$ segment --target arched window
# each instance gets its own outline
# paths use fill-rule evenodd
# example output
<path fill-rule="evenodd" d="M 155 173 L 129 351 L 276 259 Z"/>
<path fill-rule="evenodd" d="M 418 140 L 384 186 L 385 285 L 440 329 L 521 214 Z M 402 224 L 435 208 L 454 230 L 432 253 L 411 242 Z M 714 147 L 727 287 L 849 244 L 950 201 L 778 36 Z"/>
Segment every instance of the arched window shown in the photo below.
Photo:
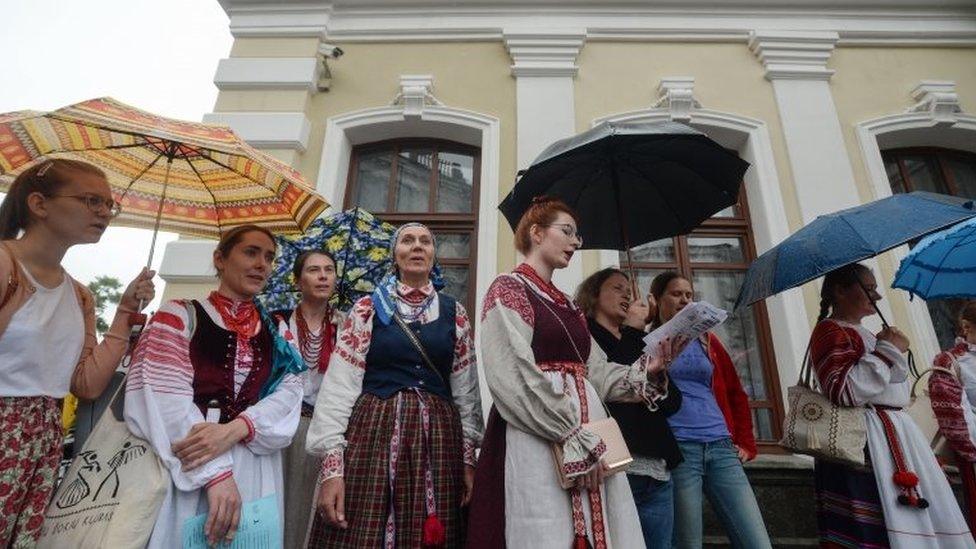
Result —
<path fill-rule="evenodd" d="M 444 140 L 424 139 L 400 139 L 356 146 L 352 152 L 344 207 L 360 206 L 394 225 L 414 221 L 426 224 L 435 232 L 437 243 L 437 254 L 446 282 L 445 292 L 461 302 L 469 311 L 473 311 L 476 285 L 478 200 L 479 192 L 480 152 L 478 148 Z"/>
<path fill-rule="evenodd" d="M 976 154 L 948 149 L 927 147 L 887 149 L 882 154 L 889 182 L 893 193 L 920 191 L 927 191 L 973 199 L 976 199 Z M 956 316 L 964 300 L 948 299 L 926 301 L 941 348 L 951 348 L 956 334 Z"/>
<path fill-rule="evenodd" d="M 647 291 L 654 276 L 668 270 L 676 271 L 691 279 L 696 300 L 703 300 L 730 311 L 735 301 L 747 268 L 756 255 L 745 191 L 739 193 L 739 203 L 718 213 L 688 235 L 654 241 L 632 249 L 640 288 Z M 716 330 L 730 354 L 752 408 L 754 428 L 757 439 L 767 449 L 772 449 L 781 436 L 782 403 L 768 318 L 764 303 L 759 303 L 738 311 Z M 625 265 L 627 254 L 621 251 L 620 264 Z"/>

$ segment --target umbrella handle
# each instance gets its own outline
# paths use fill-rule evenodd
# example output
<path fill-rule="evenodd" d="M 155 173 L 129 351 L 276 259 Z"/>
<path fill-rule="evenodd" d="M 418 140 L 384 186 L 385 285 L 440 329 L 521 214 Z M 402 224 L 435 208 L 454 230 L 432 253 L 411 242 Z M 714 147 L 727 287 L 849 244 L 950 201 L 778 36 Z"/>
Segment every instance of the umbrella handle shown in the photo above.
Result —
<path fill-rule="evenodd" d="M 857 276 L 857 281 L 859 286 L 862 290 L 867 298 L 871 302 L 872 306 L 878 315 L 882 322 L 884 328 L 891 328 L 885 317 L 879 308 L 876 301 L 872 299 L 869 291 L 863 282 Z"/>
<path fill-rule="evenodd" d="M 862 281 L 858 277 L 858 283 L 868 298 L 871 302 L 873 307 L 881 320 L 884 328 L 891 328 L 890 324 L 887 321 L 877 305 L 877 302 L 871 299 L 870 293 Z M 907 357 L 909 365 L 909 372 L 914 375 L 917 380 L 920 376 L 915 361 L 913 352 L 909 348 L 907 351 Z"/>

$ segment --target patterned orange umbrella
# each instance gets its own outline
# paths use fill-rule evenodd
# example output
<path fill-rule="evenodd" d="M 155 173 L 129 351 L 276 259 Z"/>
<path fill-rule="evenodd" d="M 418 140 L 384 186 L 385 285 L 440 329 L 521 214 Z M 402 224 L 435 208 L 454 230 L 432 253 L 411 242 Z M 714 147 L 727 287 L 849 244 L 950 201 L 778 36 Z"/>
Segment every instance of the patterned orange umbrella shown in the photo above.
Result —
<path fill-rule="evenodd" d="M 122 211 L 116 222 L 121 225 L 167 231 L 218 239 L 221 232 L 238 225 L 251 223 L 263 226 L 276 233 L 300 233 L 328 206 L 327 202 L 310 188 L 297 171 L 248 145 L 227 127 L 164 118 L 124 104 L 110 98 L 100 98 L 79 103 L 51 112 L 19 111 L 0 115 L 0 190 L 6 190 L 18 174 L 42 158 L 69 158 L 89 162 L 104 170 Z"/>

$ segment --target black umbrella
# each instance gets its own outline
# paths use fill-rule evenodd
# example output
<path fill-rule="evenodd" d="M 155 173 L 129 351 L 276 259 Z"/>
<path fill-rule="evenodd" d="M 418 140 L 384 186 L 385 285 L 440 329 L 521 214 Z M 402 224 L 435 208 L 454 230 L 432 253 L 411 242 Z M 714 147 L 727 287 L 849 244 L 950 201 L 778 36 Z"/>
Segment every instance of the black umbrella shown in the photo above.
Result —
<path fill-rule="evenodd" d="M 585 249 L 626 250 L 632 270 L 630 247 L 659 239 L 688 233 L 712 215 L 736 203 L 743 175 L 749 164 L 696 130 L 680 123 L 622 123 L 604 122 L 588 131 L 553 143 L 537 157 L 499 207 L 513 229 L 536 196 L 548 195 L 560 198 L 575 210 L 580 218 L 579 232 Z"/>

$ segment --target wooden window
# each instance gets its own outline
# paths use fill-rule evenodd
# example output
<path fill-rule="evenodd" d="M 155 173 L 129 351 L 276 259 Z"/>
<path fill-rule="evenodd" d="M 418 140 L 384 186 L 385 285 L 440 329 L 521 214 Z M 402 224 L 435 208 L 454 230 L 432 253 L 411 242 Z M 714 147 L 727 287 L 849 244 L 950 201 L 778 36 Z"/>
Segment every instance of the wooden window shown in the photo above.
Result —
<path fill-rule="evenodd" d="M 703 300 L 730 311 L 735 301 L 746 271 L 756 254 L 744 191 L 739 192 L 739 203 L 717 214 L 688 235 L 651 242 L 632 249 L 640 289 L 647 291 L 654 276 L 665 271 L 676 271 L 692 280 L 696 300 Z M 753 412 L 754 433 L 763 451 L 779 451 L 776 441 L 780 439 L 783 414 L 780 389 L 765 304 L 761 302 L 734 313 L 716 331 L 732 358 Z M 626 263 L 626 253 L 620 252 L 621 265 Z"/>
<path fill-rule="evenodd" d="M 890 185 L 893 193 L 920 191 L 926 191 L 957 196 L 976 200 L 976 154 L 948 149 L 926 147 L 895 149 L 883 151 L 882 155 Z M 964 300 L 954 299 L 926 301 L 941 348 L 946 349 L 952 346 L 957 332 L 956 319 Z"/>
<path fill-rule="evenodd" d="M 474 310 L 477 257 L 477 222 L 480 163 L 480 149 L 444 140 L 422 139 L 402 139 L 368 144 L 355 147 L 350 161 L 345 207 L 361 206 L 381 219 L 396 225 L 411 222 L 422 222 L 434 231 L 437 242 L 437 255 L 446 283 L 445 292 L 461 302 L 470 311 Z"/>

